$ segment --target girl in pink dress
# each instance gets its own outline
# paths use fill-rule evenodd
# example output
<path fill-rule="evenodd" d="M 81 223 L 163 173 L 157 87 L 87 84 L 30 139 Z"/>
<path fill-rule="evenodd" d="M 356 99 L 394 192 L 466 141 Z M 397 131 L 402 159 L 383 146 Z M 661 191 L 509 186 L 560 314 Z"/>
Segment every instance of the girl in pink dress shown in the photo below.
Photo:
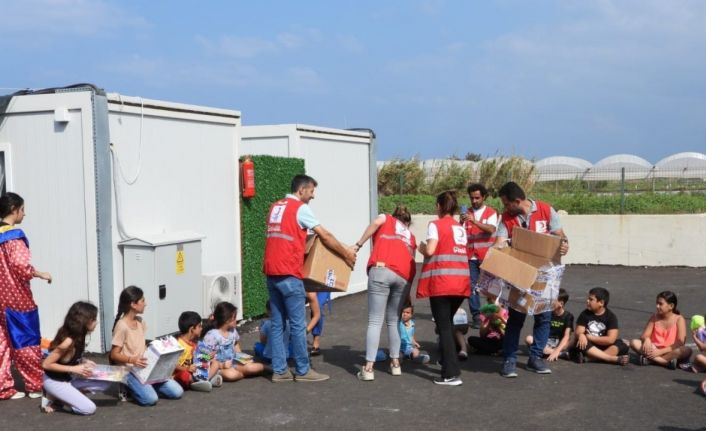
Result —
<path fill-rule="evenodd" d="M 631 348 L 639 355 L 639 365 L 658 364 L 675 370 L 678 362 L 689 360 L 691 349 L 685 346 L 686 332 L 686 321 L 677 309 L 677 297 L 672 291 L 663 291 L 657 295 L 656 306 L 656 313 L 651 317 L 639 339 L 633 339 L 630 343 Z"/>
<path fill-rule="evenodd" d="M 25 215 L 24 200 L 16 193 L 7 193 L 0 198 L 0 284 L 0 399 L 16 399 L 25 397 L 25 392 L 17 392 L 10 369 L 11 361 L 24 380 L 26 390 L 31 398 L 41 398 L 42 379 L 43 375 L 38 312 L 30 287 L 30 280 L 36 276 L 51 283 L 52 278 L 49 273 L 37 271 L 31 264 L 31 256 L 27 238 L 22 230 L 14 226 L 21 223 Z"/>

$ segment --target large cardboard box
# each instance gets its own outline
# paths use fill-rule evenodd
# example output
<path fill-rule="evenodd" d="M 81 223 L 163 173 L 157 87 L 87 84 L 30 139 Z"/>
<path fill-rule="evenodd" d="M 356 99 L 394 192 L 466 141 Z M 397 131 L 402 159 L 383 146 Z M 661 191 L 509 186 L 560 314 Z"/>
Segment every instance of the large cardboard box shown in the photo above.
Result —
<path fill-rule="evenodd" d="M 328 248 L 323 244 L 318 236 L 313 236 L 307 241 L 306 252 L 306 256 L 304 266 L 304 283 L 306 291 L 321 292 L 344 292 L 347 290 L 352 270 L 338 254 Z"/>
<path fill-rule="evenodd" d="M 498 298 L 499 302 L 521 312 L 532 315 L 552 310 L 553 303 L 557 298 L 564 267 L 560 260 L 561 237 L 553 235 L 543 234 L 516 227 L 513 231 L 512 246 L 501 249 L 491 248 L 480 267 L 482 271 L 478 286 L 479 291 L 487 296 Z"/>
<path fill-rule="evenodd" d="M 169 336 L 161 339 L 153 340 L 145 351 L 144 356 L 147 360 L 148 364 L 145 368 L 132 367 L 131 373 L 135 375 L 142 384 L 152 384 L 162 382 L 171 378 L 179 357 L 183 351 L 183 349 L 174 337 Z"/>

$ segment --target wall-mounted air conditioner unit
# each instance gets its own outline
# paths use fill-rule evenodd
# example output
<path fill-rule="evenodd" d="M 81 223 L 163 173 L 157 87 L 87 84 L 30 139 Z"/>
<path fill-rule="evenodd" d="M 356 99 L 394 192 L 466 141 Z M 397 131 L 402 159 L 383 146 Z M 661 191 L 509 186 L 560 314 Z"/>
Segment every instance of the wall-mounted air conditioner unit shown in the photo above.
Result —
<path fill-rule="evenodd" d="M 203 304 L 202 317 L 207 318 L 211 315 L 215 306 L 220 302 L 225 301 L 230 302 L 238 308 L 237 316 L 238 320 L 242 319 L 243 314 L 242 293 L 240 282 L 240 275 L 235 273 L 213 273 L 213 274 L 203 274 Z"/>

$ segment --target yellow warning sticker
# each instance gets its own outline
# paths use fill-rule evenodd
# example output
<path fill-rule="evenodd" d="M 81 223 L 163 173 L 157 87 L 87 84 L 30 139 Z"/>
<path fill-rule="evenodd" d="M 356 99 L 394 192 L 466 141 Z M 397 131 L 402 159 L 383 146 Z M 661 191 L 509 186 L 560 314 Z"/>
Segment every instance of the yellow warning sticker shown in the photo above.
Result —
<path fill-rule="evenodd" d="M 177 250 L 176 255 L 176 274 L 183 274 L 185 271 L 185 267 L 184 250 Z"/>

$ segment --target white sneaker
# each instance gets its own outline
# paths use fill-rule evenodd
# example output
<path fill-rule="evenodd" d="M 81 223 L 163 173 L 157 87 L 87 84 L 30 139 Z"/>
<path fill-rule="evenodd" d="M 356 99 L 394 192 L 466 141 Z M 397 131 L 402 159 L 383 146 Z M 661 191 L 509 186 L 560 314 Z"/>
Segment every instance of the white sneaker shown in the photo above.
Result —
<path fill-rule="evenodd" d="M 42 397 L 42 392 L 40 391 L 36 391 L 38 392 L 30 392 L 26 395 L 31 399 L 37 399 Z"/>
<path fill-rule="evenodd" d="M 458 377 L 445 378 L 441 377 L 437 378 L 434 379 L 434 384 L 451 386 L 455 386 L 462 385 L 463 382 L 462 382 L 461 378 L 457 376 Z"/>
<path fill-rule="evenodd" d="M 373 381 L 374 379 L 374 371 L 368 371 L 364 369 L 366 368 L 361 368 L 361 369 L 357 374 L 357 378 L 362 381 Z"/>
<path fill-rule="evenodd" d="M 19 391 L 14 394 L 14 395 L 10 397 L 11 400 L 15 400 L 25 398 L 26 394 L 23 392 L 19 392 Z"/>

